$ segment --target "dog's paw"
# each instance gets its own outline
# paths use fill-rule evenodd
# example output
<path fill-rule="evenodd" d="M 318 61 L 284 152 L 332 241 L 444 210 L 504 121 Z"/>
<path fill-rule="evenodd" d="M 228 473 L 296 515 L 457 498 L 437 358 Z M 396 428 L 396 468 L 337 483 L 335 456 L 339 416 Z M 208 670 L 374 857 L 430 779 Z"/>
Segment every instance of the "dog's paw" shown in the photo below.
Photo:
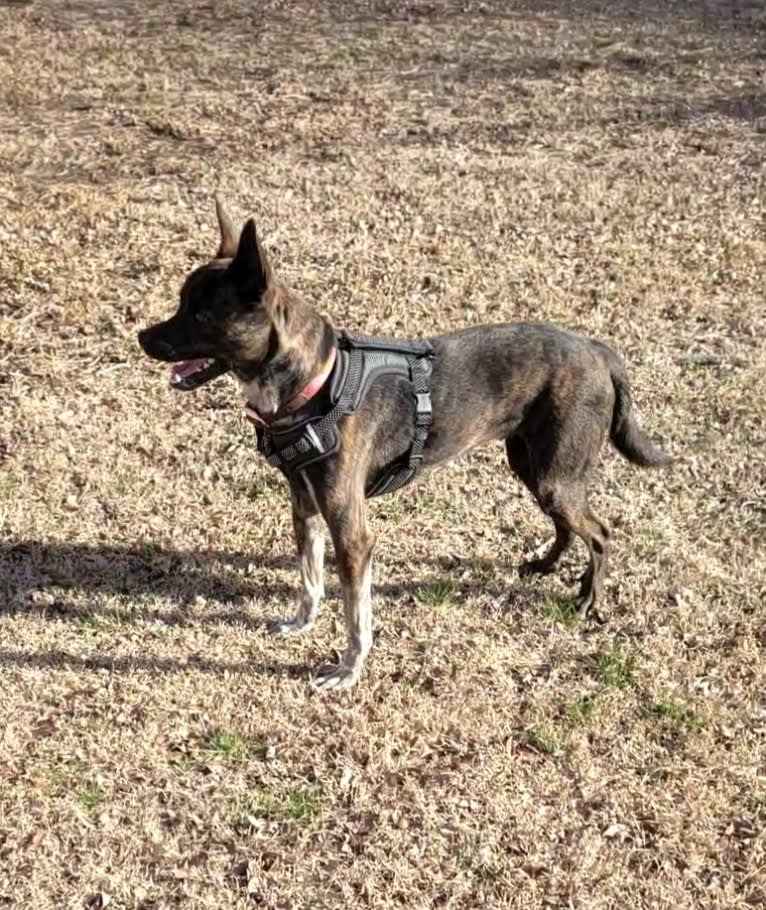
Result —
<path fill-rule="evenodd" d="M 324 693 L 339 691 L 353 687 L 359 676 L 359 671 L 343 665 L 334 667 L 330 667 L 319 672 L 316 677 L 312 680 L 312 686 L 317 692 Z"/>
<path fill-rule="evenodd" d="M 594 596 L 589 595 L 577 597 L 574 602 L 576 614 L 579 620 L 583 622 L 584 628 L 593 631 L 605 625 L 606 621 L 596 609 Z"/>
<path fill-rule="evenodd" d="M 553 570 L 554 566 L 543 558 L 541 559 L 535 559 L 522 562 L 518 567 L 518 575 L 523 578 L 535 575 L 541 575 L 550 574 Z"/>
<path fill-rule="evenodd" d="M 598 612 L 595 607 L 596 599 L 592 587 L 586 593 L 582 593 L 574 600 L 575 610 L 578 618 L 583 621 L 587 621 L 593 627 L 599 627 L 605 624 L 605 620 Z"/>
<path fill-rule="evenodd" d="M 276 619 L 272 620 L 267 623 L 267 629 L 271 635 L 287 636 L 304 634 L 310 630 L 313 625 L 313 621 L 307 621 L 296 618 L 291 619 Z"/>

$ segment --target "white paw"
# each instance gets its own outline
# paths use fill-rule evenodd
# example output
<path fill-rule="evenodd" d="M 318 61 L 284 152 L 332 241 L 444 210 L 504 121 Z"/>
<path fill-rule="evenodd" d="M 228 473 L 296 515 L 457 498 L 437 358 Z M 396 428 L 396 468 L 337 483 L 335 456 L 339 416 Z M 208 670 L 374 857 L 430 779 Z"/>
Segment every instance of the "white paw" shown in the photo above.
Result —
<path fill-rule="evenodd" d="M 304 634 L 310 630 L 314 622 L 295 618 L 290 620 L 286 619 L 275 619 L 270 621 L 267 625 L 267 629 L 271 634 L 284 636 Z"/>
<path fill-rule="evenodd" d="M 312 685 L 315 690 L 322 693 L 333 691 L 338 691 L 350 688 L 356 683 L 359 676 L 359 670 L 343 665 L 342 665 L 322 671 L 312 680 Z"/>

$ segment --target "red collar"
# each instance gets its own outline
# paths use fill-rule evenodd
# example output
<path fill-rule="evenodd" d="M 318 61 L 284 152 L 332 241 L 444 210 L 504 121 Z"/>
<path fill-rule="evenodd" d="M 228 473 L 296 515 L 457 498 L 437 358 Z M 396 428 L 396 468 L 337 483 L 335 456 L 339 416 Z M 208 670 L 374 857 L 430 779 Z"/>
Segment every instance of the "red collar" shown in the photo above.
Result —
<path fill-rule="evenodd" d="M 335 364 L 337 353 L 337 348 L 333 347 L 327 359 L 318 374 L 311 380 L 269 419 L 265 419 L 248 401 L 245 406 L 246 415 L 257 427 L 268 427 L 276 420 L 295 412 L 306 404 L 321 390 L 328 378 Z"/>

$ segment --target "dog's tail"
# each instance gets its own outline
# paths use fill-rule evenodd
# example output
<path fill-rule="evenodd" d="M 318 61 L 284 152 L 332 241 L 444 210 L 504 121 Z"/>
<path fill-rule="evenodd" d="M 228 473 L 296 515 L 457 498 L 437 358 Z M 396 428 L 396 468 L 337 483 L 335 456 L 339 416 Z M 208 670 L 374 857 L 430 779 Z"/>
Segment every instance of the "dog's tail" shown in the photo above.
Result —
<path fill-rule="evenodd" d="M 673 459 L 657 447 L 639 426 L 633 413 L 629 384 L 623 366 L 616 357 L 610 361 L 611 376 L 616 396 L 610 432 L 611 441 L 620 453 L 631 462 L 643 467 L 662 467 L 671 463 Z"/>

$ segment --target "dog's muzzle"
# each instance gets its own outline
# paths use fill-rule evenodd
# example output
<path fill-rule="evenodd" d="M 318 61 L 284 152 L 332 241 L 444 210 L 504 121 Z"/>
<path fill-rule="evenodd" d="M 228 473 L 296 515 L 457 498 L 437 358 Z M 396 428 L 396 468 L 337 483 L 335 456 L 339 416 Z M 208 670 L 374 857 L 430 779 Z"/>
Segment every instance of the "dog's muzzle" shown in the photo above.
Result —
<path fill-rule="evenodd" d="M 151 329 L 146 329 L 139 332 L 138 337 L 139 344 L 147 355 L 155 359 L 166 361 L 170 361 L 174 359 L 175 352 L 172 345 L 154 336 Z"/>
<path fill-rule="evenodd" d="M 147 355 L 154 359 L 173 364 L 170 375 L 170 387 L 180 391 L 191 391 L 198 388 L 213 379 L 229 371 L 232 366 L 227 362 L 214 357 L 202 357 L 184 358 L 185 351 L 179 352 L 172 344 L 156 337 L 155 328 L 144 329 L 138 333 L 139 344 Z"/>

